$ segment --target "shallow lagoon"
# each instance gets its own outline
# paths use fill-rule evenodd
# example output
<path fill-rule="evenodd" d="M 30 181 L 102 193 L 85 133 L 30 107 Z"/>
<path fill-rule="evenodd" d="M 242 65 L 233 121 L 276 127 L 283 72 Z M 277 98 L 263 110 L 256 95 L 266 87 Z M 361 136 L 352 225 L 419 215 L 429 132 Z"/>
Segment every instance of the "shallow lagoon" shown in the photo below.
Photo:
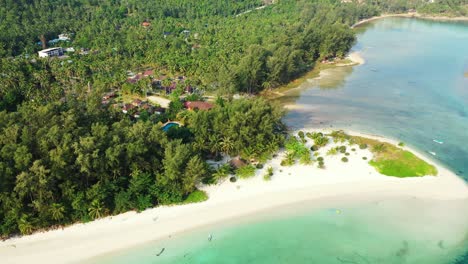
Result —
<path fill-rule="evenodd" d="M 399 199 L 391 198 L 373 199 L 343 206 L 343 201 L 321 202 L 318 207 L 308 202 L 289 206 L 209 227 L 204 228 L 181 235 L 174 235 L 163 240 L 141 246 L 97 259 L 90 263 L 118 264 L 131 263 L 147 264 L 152 263 L 197 263 L 202 264 L 225 263 L 308 263 L 339 264 L 343 263 L 382 264 L 451 264 L 462 254 L 468 245 L 468 233 L 459 230 L 468 230 L 468 201 L 460 201 L 456 203 L 449 201 L 425 201 L 408 197 Z M 212 240 L 207 239 L 212 235 Z"/>
<path fill-rule="evenodd" d="M 310 80 L 281 100 L 289 104 L 296 104 L 286 117 L 287 125 L 297 128 L 315 126 L 336 127 L 378 134 L 398 139 L 423 151 L 442 164 L 449 166 L 454 171 L 468 181 L 468 112 L 468 78 L 464 77 L 464 72 L 468 71 L 468 23 L 448 23 L 405 18 L 389 18 L 373 22 L 359 29 L 358 40 L 354 50 L 359 51 L 366 61 L 364 65 L 327 70 L 319 80 Z M 429 152 L 435 152 L 437 156 L 432 156 Z M 435 143 L 434 139 L 444 144 Z"/>

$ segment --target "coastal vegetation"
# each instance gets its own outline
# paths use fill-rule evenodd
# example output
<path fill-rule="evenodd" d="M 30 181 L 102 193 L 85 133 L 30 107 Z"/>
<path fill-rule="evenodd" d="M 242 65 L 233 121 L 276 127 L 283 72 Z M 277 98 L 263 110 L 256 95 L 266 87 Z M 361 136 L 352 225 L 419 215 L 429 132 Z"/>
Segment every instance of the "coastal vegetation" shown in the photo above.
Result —
<path fill-rule="evenodd" d="M 267 172 L 264 174 L 263 179 L 266 181 L 270 181 L 273 175 L 274 175 L 273 169 L 270 165 L 270 167 L 268 167 Z"/>
<path fill-rule="evenodd" d="M 242 167 L 236 170 L 236 174 L 240 179 L 244 179 L 252 177 L 255 175 L 256 168 L 253 166 L 251 165 L 247 165 Z"/>
<path fill-rule="evenodd" d="M 167 0 L 154 2 L 140 1 L 68 1 L 34 0 L 21 2 L 7 1 L 0 8 L 0 13 L 5 19 L 0 22 L 1 35 L 0 40 L 0 70 L 3 80 L 0 84 L 0 109 L 14 110 L 19 103 L 32 100 L 40 104 L 58 100 L 68 95 L 79 96 L 94 96 L 115 87 L 119 93 L 131 93 L 146 94 L 150 81 L 146 79 L 133 83 L 127 83 L 128 71 L 154 69 L 154 77 L 186 75 L 192 84 L 203 91 L 225 95 L 237 93 L 254 93 L 286 83 L 314 67 L 316 62 L 327 58 L 342 57 L 348 52 L 355 40 L 355 33 L 348 27 L 357 21 L 378 14 L 366 5 L 344 4 L 334 1 L 323 1 L 317 2 L 288 0 L 279 2 L 257 11 L 238 16 L 242 12 L 263 5 L 259 0 L 244 0 L 227 4 L 211 0 L 205 0 L 189 3 L 179 0 Z M 66 53 L 67 59 L 37 59 L 35 53 L 47 46 L 73 47 L 74 51 Z M 48 42 L 61 33 L 67 33 L 71 40 L 54 43 Z"/>
<path fill-rule="evenodd" d="M 253 176 L 256 168 L 250 163 L 267 161 L 284 144 L 285 128 L 281 121 L 284 112 L 279 105 L 251 96 L 289 82 L 314 67 L 319 61 L 345 57 L 355 41 L 355 33 L 349 26 L 362 19 L 378 15 L 386 2 L 366 3 L 342 3 L 338 1 L 279 1 L 260 10 L 237 15 L 265 4 L 257 0 L 223 2 L 211 0 L 194 1 L 170 0 L 151 2 L 138 0 L 126 1 L 57 1 L 47 0 L 15 1 L 7 0 L 0 9 L 0 78 L 0 226 L 1 237 L 17 233 L 28 234 L 36 230 L 90 220 L 131 210 L 141 211 L 157 205 L 202 201 L 207 196 L 196 188 L 202 183 L 211 184 L 228 177 L 232 183 L 238 179 L 232 173 L 242 178 Z M 319 133 L 302 133 L 286 142 L 285 165 L 313 163 L 310 149 L 315 152 L 330 143 L 328 136 Z M 390 146 L 381 147 L 365 142 L 380 158 L 372 162 L 384 173 L 425 173 L 432 170 L 410 155 L 400 155 L 412 161 L 402 169 L 391 159 L 381 158 L 390 152 L 397 156 Z M 134 111 L 131 116 L 117 104 L 110 105 L 104 98 L 109 91 L 125 108 L 128 98 L 146 99 L 149 93 L 157 94 L 170 102 L 161 112 Z M 214 169 L 206 162 L 224 157 L 235 157 L 246 161 L 246 166 L 235 169 L 225 165 Z M 36 52 L 44 48 L 57 46 L 72 49 L 62 58 L 38 58 Z M 220 95 L 209 109 L 190 109 L 183 104 L 194 101 L 204 102 L 206 94 Z M 63 42 L 49 42 L 54 37 L 64 32 L 70 39 Z M 153 72 L 146 77 L 135 81 L 133 72 Z M 169 120 L 178 122 L 164 131 L 161 125 Z M 333 139 L 352 140 L 340 132 L 336 132 Z M 313 141 L 313 147 L 306 147 L 307 137 Z M 325 166 L 323 158 L 317 163 L 321 169 Z M 161 108 L 157 103 L 148 107 Z M 346 153 L 346 148 L 337 151 Z"/>
<path fill-rule="evenodd" d="M 196 190 L 200 182 L 212 182 L 229 174 L 229 169 L 223 166 L 217 172 L 210 168 L 205 161 L 222 153 L 238 156 L 249 152 L 251 157 L 268 158 L 279 148 L 283 140 L 281 117 L 283 112 L 279 107 L 260 98 L 224 101 L 209 111 L 194 111 L 182 110 L 177 114 L 187 116 L 185 127 L 173 127 L 174 133 L 163 132 L 160 125 L 147 120 L 131 120 L 127 115 L 104 108 L 94 108 L 79 100 L 51 103 L 41 106 L 30 103 L 23 104 L 14 112 L 0 111 L 0 220 L 0 229 L 2 236 L 20 232 L 24 234 L 51 226 L 89 220 L 130 210 L 141 211 L 156 205 L 179 203 L 205 200 L 204 195 Z M 249 164 L 247 168 L 256 169 Z M 185 133 L 176 133 L 179 129 Z"/>
<path fill-rule="evenodd" d="M 308 165 L 312 163 L 311 153 L 308 147 L 306 147 L 304 138 L 304 134 L 302 132 L 302 138 L 299 132 L 300 142 L 294 135 L 288 138 L 285 144 L 286 154 L 284 158 L 281 163 L 282 166 L 289 166 L 293 165 L 298 158 L 300 163 L 304 165 Z"/>
<path fill-rule="evenodd" d="M 404 150 L 394 145 L 376 140 L 362 137 L 352 137 L 360 144 L 365 144 L 371 147 L 371 150 L 375 157 L 368 163 L 373 166 L 383 175 L 399 177 L 409 177 L 431 175 L 437 175 L 437 171 L 435 167 L 429 164 L 412 153 L 406 150 Z"/>
<path fill-rule="evenodd" d="M 195 191 L 189 194 L 187 198 L 183 201 L 184 204 L 201 202 L 206 201 L 208 198 L 207 192 L 199 190 L 195 190 Z"/>

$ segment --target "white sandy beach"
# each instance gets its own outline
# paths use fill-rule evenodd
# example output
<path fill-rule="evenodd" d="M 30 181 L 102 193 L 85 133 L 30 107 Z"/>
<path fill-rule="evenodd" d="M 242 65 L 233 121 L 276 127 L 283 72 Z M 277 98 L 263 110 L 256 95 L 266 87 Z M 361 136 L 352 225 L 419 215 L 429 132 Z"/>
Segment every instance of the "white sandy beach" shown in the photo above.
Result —
<path fill-rule="evenodd" d="M 0 258 L 2 264 L 19 263 L 80 263 L 87 259 L 147 242 L 167 237 L 173 234 L 253 213 L 262 210 L 304 201 L 319 202 L 337 196 L 346 202 L 352 195 L 386 197 L 411 197 L 430 200 L 451 200 L 468 198 L 468 187 L 464 181 L 442 166 L 431 163 L 437 166 L 439 175 L 413 178 L 397 178 L 380 175 L 361 157 L 365 156 L 371 159 L 372 155 L 369 150 L 356 147 L 356 151 L 350 151 L 349 162 L 343 163 L 340 156 L 325 156 L 326 150 L 337 145 L 331 143 L 319 151 L 325 159 L 326 169 L 320 169 L 315 165 L 295 165 L 291 167 L 280 167 L 282 153 L 265 165 L 264 169 L 257 171 L 257 175 L 253 178 L 232 183 L 227 180 L 221 184 L 201 187 L 209 194 L 210 199 L 202 203 L 177 206 L 167 206 L 150 209 L 138 214 L 133 212 L 105 218 L 86 224 L 76 224 L 61 230 L 56 230 L 8 240 L 0 243 Z M 263 176 L 268 166 L 274 167 L 274 175 L 271 181 L 264 181 Z M 394 140 L 347 131 L 348 133 L 377 139 L 395 144 Z M 428 161 L 426 156 L 411 150 L 420 157 Z"/>

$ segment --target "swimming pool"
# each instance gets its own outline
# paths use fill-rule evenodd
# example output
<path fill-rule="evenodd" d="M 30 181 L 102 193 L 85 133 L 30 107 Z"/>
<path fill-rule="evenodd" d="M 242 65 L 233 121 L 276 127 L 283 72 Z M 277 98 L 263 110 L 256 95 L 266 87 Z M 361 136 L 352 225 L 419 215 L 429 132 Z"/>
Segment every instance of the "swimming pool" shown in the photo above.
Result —
<path fill-rule="evenodd" d="M 169 122 L 165 124 L 162 128 L 162 130 L 166 132 L 172 127 L 177 127 L 181 126 L 177 123 L 173 122 Z"/>

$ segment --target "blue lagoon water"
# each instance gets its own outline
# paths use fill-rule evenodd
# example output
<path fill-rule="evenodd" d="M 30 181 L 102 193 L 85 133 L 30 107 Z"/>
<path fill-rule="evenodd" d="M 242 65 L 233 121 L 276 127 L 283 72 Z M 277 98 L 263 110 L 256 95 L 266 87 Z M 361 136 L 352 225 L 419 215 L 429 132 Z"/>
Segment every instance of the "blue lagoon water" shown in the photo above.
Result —
<path fill-rule="evenodd" d="M 301 89 L 282 99 L 301 107 L 290 112 L 286 119 L 287 124 L 297 128 L 314 126 L 335 127 L 378 134 L 398 139 L 425 152 L 435 152 L 436 156 L 432 157 L 468 180 L 468 78 L 464 76 L 464 72 L 468 72 L 468 23 L 447 23 L 404 18 L 389 18 L 371 23 L 359 29 L 358 40 L 354 50 L 359 51 L 366 61 L 365 65 L 330 70 L 319 80 L 312 80 L 302 85 Z M 432 140 L 445 142 L 441 145 Z"/>
<path fill-rule="evenodd" d="M 310 80 L 283 99 L 286 104 L 295 104 L 285 119 L 288 125 L 298 128 L 316 126 L 337 127 L 379 134 L 399 139 L 423 151 L 437 152 L 436 160 L 450 167 L 468 180 L 468 79 L 462 76 L 468 69 L 468 24 L 458 23 L 446 23 L 400 18 L 390 18 L 371 23 L 359 29 L 358 41 L 354 49 L 361 52 L 366 61 L 364 65 L 353 67 L 344 67 L 327 71 L 320 80 Z M 320 202 L 298 204 L 200 229 L 143 245 L 90 260 L 89 264 L 158 263 L 162 264 L 189 263 L 211 264 L 226 263 L 252 263 L 381 264 L 468 264 L 468 201 L 423 201 L 412 197 L 390 198 L 380 198 L 344 205 L 337 201 Z M 443 144 L 434 143 L 433 139 L 441 140 Z M 208 241 L 209 234 L 213 234 L 213 239 Z M 165 252 L 157 256 L 163 247 Z"/>

